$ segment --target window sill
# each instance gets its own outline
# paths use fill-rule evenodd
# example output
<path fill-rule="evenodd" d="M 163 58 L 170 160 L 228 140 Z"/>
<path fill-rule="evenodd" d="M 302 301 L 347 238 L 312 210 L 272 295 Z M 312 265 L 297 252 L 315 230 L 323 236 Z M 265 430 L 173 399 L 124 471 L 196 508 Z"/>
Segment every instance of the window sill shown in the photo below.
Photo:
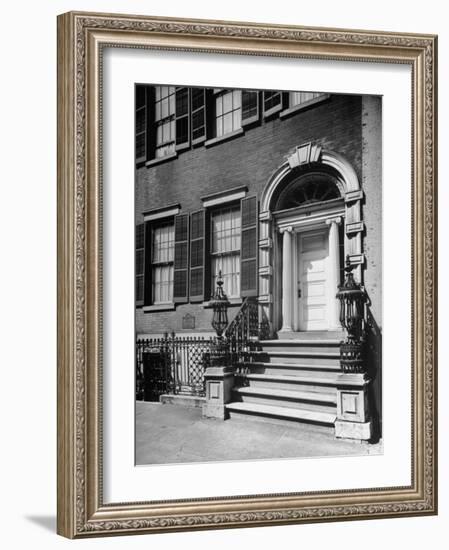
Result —
<path fill-rule="evenodd" d="M 151 167 L 155 165 L 161 164 L 165 162 L 169 161 L 178 157 L 178 155 L 175 151 L 175 153 L 158 158 L 156 158 L 146 162 L 145 165 L 147 167 Z"/>
<path fill-rule="evenodd" d="M 236 137 L 244 134 L 244 132 L 243 128 L 240 128 L 234 131 L 212 139 L 206 141 L 204 145 L 206 146 L 204 147 L 209 147 L 232 139 Z"/>
<path fill-rule="evenodd" d="M 279 114 L 280 118 L 286 118 L 300 111 L 304 110 L 313 105 L 322 102 L 326 100 L 330 97 L 330 94 L 323 94 L 323 95 L 309 100 L 284 110 Z"/>
<path fill-rule="evenodd" d="M 242 299 L 240 298 L 230 298 L 229 301 L 230 305 L 233 306 L 240 306 L 242 303 Z M 213 301 L 206 301 L 204 302 L 203 303 L 203 307 L 204 309 L 208 309 L 213 307 Z"/>
<path fill-rule="evenodd" d="M 149 312 L 162 311 L 166 311 L 175 310 L 175 304 L 171 302 L 170 303 L 158 304 L 154 305 L 146 306 L 143 307 L 143 312 L 145 313 Z"/>

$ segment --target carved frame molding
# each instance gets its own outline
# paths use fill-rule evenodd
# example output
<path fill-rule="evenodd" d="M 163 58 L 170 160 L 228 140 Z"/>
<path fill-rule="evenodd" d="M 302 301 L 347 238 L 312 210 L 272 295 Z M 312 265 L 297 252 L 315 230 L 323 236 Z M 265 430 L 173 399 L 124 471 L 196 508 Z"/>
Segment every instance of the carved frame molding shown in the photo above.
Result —
<path fill-rule="evenodd" d="M 244 23 L 69 12 L 58 17 L 58 533 L 73 538 L 100 535 L 254 526 L 321 521 L 435 514 L 437 510 L 436 365 L 437 306 L 436 301 L 436 36 Z M 413 139 L 412 250 L 413 387 L 412 392 L 412 486 L 403 487 L 272 495 L 257 495 L 157 502 L 104 504 L 102 500 L 101 381 L 102 356 L 101 189 L 101 53 L 104 46 L 198 51 L 368 62 L 405 63 L 412 66 Z"/>

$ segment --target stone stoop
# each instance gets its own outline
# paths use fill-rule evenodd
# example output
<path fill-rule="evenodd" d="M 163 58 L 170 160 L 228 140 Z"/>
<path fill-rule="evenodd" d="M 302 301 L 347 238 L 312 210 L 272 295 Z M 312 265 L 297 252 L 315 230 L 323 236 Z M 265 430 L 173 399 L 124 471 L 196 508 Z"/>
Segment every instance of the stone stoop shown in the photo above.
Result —
<path fill-rule="evenodd" d="M 325 426 L 334 426 L 337 416 L 337 384 L 341 375 L 339 346 L 343 336 L 339 333 L 295 333 L 300 337 L 259 341 L 257 350 L 252 352 L 246 362 L 241 365 L 246 371 L 246 375 L 242 378 L 243 384 L 233 388 L 231 401 L 225 405 L 229 418 L 255 419 L 278 423 L 302 422 L 319 424 Z"/>

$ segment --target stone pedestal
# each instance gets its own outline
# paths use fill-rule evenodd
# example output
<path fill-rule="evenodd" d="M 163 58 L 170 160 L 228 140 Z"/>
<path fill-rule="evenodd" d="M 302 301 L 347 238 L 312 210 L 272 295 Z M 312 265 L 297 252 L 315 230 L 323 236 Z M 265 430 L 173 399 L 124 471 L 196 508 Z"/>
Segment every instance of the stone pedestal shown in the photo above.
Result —
<path fill-rule="evenodd" d="M 205 403 L 202 410 L 204 417 L 213 418 L 224 420 L 228 418 L 225 408 L 225 404 L 231 402 L 231 394 L 234 383 L 234 368 L 226 366 L 224 367 L 210 367 L 206 369 L 205 376 L 206 392 Z"/>
<path fill-rule="evenodd" d="M 369 409 L 367 394 L 367 390 L 370 380 L 363 374 L 341 374 L 337 380 L 337 415 L 335 423 L 335 434 L 337 438 L 343 438 L 367 441 L 372 438 L 372 422 Z"/>

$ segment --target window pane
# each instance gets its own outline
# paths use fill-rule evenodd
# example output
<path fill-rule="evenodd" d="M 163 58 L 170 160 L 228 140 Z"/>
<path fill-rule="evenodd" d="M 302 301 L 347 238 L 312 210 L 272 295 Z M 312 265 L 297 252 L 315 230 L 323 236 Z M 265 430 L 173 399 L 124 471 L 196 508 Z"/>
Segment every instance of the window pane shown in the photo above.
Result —
<path fill-rule="evenodd" d="M 153 304 L 171 302 L 173 297 L 173 277 L 174 269 L 173 265 L 174 253 L 174 225 L 166 225 L 153 229 L 153 268 L 152 272 L 153 276 L 153 294 Z M 162 265 L 157 265 L 159 263 Z"/>
<path fill-rule="evenodd" d="M 156 102 L 155 107 L 155 120 L 157 121 L 161 119 L 161 104 L 160 102 Z"/>
<path fill-rule="evenodd" d="M 223 135 L 223 118 L 221 117 L 216 119 L 216 136 L 219 137 Z"/>
<path fill-rule="evenodd" d="M 232 109 L 232 92 L 231 92 L 223 95 L 223 113 L 227 113 L 231 111 Z"/>
<path fill-rule="evenodd" d="M 212 235 L 212 253 L 226 253 L 232 251 L 238 251 L 240 246 L 240 209 L 238 208 L 232 208 L 222 209 L 214 213 L 212 217 L 211 229 Z"/>
<path fill-rule="evenodd" d="M 216 97 L 216 136 L 219 137 L 235 130 L 241 127 L 241 90 L 235 90 Z"/>
<path fill-rule="evenodd" d="M 233 93 L 233 108 L 234 110 L 240 108 L 241 106 L 241 94 L 242 94 L 241 90 L 234 90 Z"/>
<path fill-rule="evenodd" d="M 240 259 L 238 254 L 228 254 L 230 255 L 225 255 L 214 257 L 212 261 L 212 288 L 216 288 L 216 283 L 220 270 L 223 280 L 223 289 L 229 299 L 239 297 L 240 289 Z"/>
<path fill-rule="evenodd" d="M 225 114 L 223 117 L 223 132 L 224 134 L 229 133 L 233 130 L 232 121 L 232 111 L 231 113 Z"/>
<path fill-rule="evenodd" d="M 163 99 L 161 103 L 162 107 L 161 117 L 164 118 L 165 118 L 168 116 L 169 112 L 168 107 L 169 109 L 168 99 Z"/>
<path fill-rule="evenodd" d="M 223 96 L 220 96 L 216 98 L 216 112 L 217 116 L 221 116 L 223 113 Z"/>
<path fill-rule="evenodd" d="M 235 111 L 233 111 L 233 130 L 234 130 L 238 129 L 241 125 L 241 110 L 239 109 Z"/>

